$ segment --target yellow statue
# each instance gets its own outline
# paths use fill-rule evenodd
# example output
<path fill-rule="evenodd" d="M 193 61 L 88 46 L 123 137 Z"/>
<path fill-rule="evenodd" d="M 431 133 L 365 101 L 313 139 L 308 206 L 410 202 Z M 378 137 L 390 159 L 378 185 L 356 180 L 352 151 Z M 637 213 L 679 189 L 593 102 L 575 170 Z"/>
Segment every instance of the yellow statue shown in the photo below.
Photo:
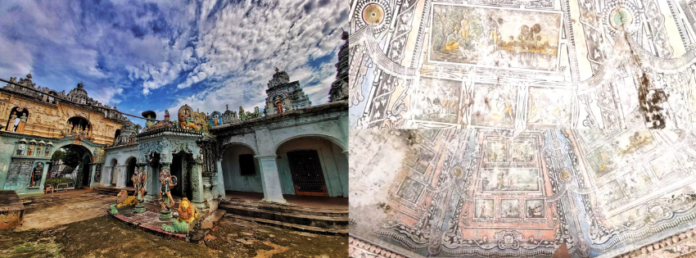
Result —
<path fill-rule="evenodd" d="M 192 206 L 189 200 L 185 197 L 184 197 L 180 203 L 178 210 L 179 216 L 178 220 L 180 221 L 184 221 L 188 223 L 190 223 L 195 219 L 199 219 L 199 213 L 195 206 Z"/>
<path fill-rule="evenodd" d="M 126 206 L 132 206 L 136 204 L 137 202 L 135 196 L 128 196 L 128 194 L 126 190 L 121 190 L 121 191 L 117 196 L 117 204 L 118 202 L 117 208 L 120 208 Z"/>

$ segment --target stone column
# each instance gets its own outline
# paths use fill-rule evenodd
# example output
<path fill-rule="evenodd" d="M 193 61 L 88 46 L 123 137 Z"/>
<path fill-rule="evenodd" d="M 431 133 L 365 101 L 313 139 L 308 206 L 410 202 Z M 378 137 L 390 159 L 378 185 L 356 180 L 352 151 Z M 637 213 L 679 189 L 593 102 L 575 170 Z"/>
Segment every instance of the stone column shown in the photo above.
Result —
<path fill-rule="evenodd" d="M 42 173 L 42 177 L 40 183 L 40 188 L 42 191 L 43 192 L 45 190 L 44 185 L 48 172 L 49 166 L 44 162 L 43 172 Z"/>
<path fill-rule="evenodd" d="M 113 167 L 111 166 L 103 166 L 102 171 L 102 176 L 101 183 L 102 181 L 102 186 L 111 186 L 110 182 L 111 180 L 110 178 L 110 174 Z M 108 175 L 109 175 L 109 176 L 105 176 Z"/>
<path fill-rule="evenodd" d="M 145 197 L 145 200 L 155 200 L 158 198 L 158 194 L 159 190 L 158 188 L 159 184 L 158 173 L 152 166 L 148 165 L 145 168 L 145 170 L 147 175 L 146 184 L 145 184 L 147 191 L 147 193 Z"/>
<path fill-rule="evenodd" d="M 195 205 L 201 210 L 207 209 L 205 202 L 204 190 L 202 172 L 202 163 L 197 161 L 193 161 L 192 168 L 189 174 L 191 179 L 192 198 L 191 202 Z"/>
<path fill-rule="evenodd" d="M 276 155 L 257 155 L 256 158 L 258 159 L 262 178 L 262 184 L 264 193 L 264 197 L 263 201 L 269 202 L 282 203 L 287 203 L 282 194 L 282 189 L 279 176 L 278 169 L 276 161 Z"/>
<path fill-rule="evenodd" d="M 217 179 L 217 184 L 216 188 L 217 192 L 218 195 L 223 197 L 224 198 L 226 196 L 224 182 L 224 175 L 222 170 L 221 161 L 222 160 L 218 160 L 216 163 L 217 165 L 218 173 L 216 177 Z"/>
<path fill-rule="evenodd" d="M 94 187 L 96 186 L 94 182 L 96 175 L 96 164 L 91 164 L 90 171 L 90 179 L 88 187 Z"/>

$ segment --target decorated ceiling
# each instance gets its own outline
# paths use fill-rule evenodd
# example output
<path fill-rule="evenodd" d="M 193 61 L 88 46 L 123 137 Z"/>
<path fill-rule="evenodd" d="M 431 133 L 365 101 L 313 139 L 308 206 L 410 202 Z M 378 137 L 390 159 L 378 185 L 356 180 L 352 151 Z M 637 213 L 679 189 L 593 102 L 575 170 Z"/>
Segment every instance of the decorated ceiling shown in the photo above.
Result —
<path fill-rule="evenodd" d="M 572 257 L 612 257 L 633 253 L 647 257 L 646 253 L 655 252 L 656 257 L 674 257 L 696 251 L 695 244 L 675 245 L 680 241 L 692 236 L 696 214 L 696 178 L 694 166 L 696 155 L 696 134 L 679 130 L 593 130 L 559 129 L 517 131 L 485 129 L 443 129 L 439 130 L 353 130 L 350 136 L 351 235 L 357 239 L 408 257 L 550 257 L 559 246 L 565 245 Z M 657 248 L 651 245 L 665 242 Z M 362 250 L 368 254 L 376 251 Z"/>
<path fill-rule="evenodd" d="M 632 128 L 655 129 L 694 129 L 696 106 L 696 55 L 694 26 L 696 22 L 696 1 L 685 0 L 352 0 L 351 4 L 350 29 L 350 127 L 355 128 L 458 128 L 539 129 L 565 128 L 588 129 L 621 129 Z"/>

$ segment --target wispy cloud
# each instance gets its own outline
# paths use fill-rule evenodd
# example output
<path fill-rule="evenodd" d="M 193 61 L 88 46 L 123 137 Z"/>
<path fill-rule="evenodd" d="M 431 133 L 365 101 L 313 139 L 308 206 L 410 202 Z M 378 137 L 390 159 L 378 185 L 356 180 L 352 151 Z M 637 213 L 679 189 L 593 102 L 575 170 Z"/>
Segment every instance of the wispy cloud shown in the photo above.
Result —
<path fill-rule="evenodd" d="M 248 110 L 256 106 L 263 108 L 266 85 L 276 67 L 287 71 L 292 80 L 299 80 L 314 105 L 325 104 L 331 83 L 334 79 L 337 50 L 344 43 L 340 38 L 341 28 L 348 29 L 348 1 L 307 0 L 289 1 L 153 1 L 117 0 L 95 2 L 63 0 L 20 1 L 0 1 L 0 49 L 12 51 L 0 51 L 0 78 L 23 76 L 31 70 L 38 85 L 69 91 L 79 82 L 83 82 L 91 97 L 110 105 L 118 104 L 120 110 L 141 112 L 147 110 L 175 112 L 184 103 L 205 112 L 224 111 L 226 103 L 236 110 L 241 106 Z"/>

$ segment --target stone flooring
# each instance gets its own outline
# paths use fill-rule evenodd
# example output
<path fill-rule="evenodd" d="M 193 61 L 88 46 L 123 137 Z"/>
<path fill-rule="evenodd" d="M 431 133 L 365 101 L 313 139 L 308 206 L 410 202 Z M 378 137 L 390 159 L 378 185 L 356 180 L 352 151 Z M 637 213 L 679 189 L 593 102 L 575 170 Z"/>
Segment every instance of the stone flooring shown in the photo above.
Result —
<path fill-rule="evenodd" d="M 224 218 L 201 243 L 197 244 L 162 237 L 128 225 L 107 214 L 107 207 L 115 201 L 115 196 L 97 195 L 95 191 L 77 190 L 34 198 L 34 204 L 29 205 L 25 220 L 25 225 L 21 229 L 0 231 L 0 257 L 323 257 L 348 257 L 348 237 L 323 235 L 301 232 L 273 227 L 231 218 Z M 60 219 L 51 219 L 59 212 Z M 46 223 L 40 220 L 51 220 Z"/>

